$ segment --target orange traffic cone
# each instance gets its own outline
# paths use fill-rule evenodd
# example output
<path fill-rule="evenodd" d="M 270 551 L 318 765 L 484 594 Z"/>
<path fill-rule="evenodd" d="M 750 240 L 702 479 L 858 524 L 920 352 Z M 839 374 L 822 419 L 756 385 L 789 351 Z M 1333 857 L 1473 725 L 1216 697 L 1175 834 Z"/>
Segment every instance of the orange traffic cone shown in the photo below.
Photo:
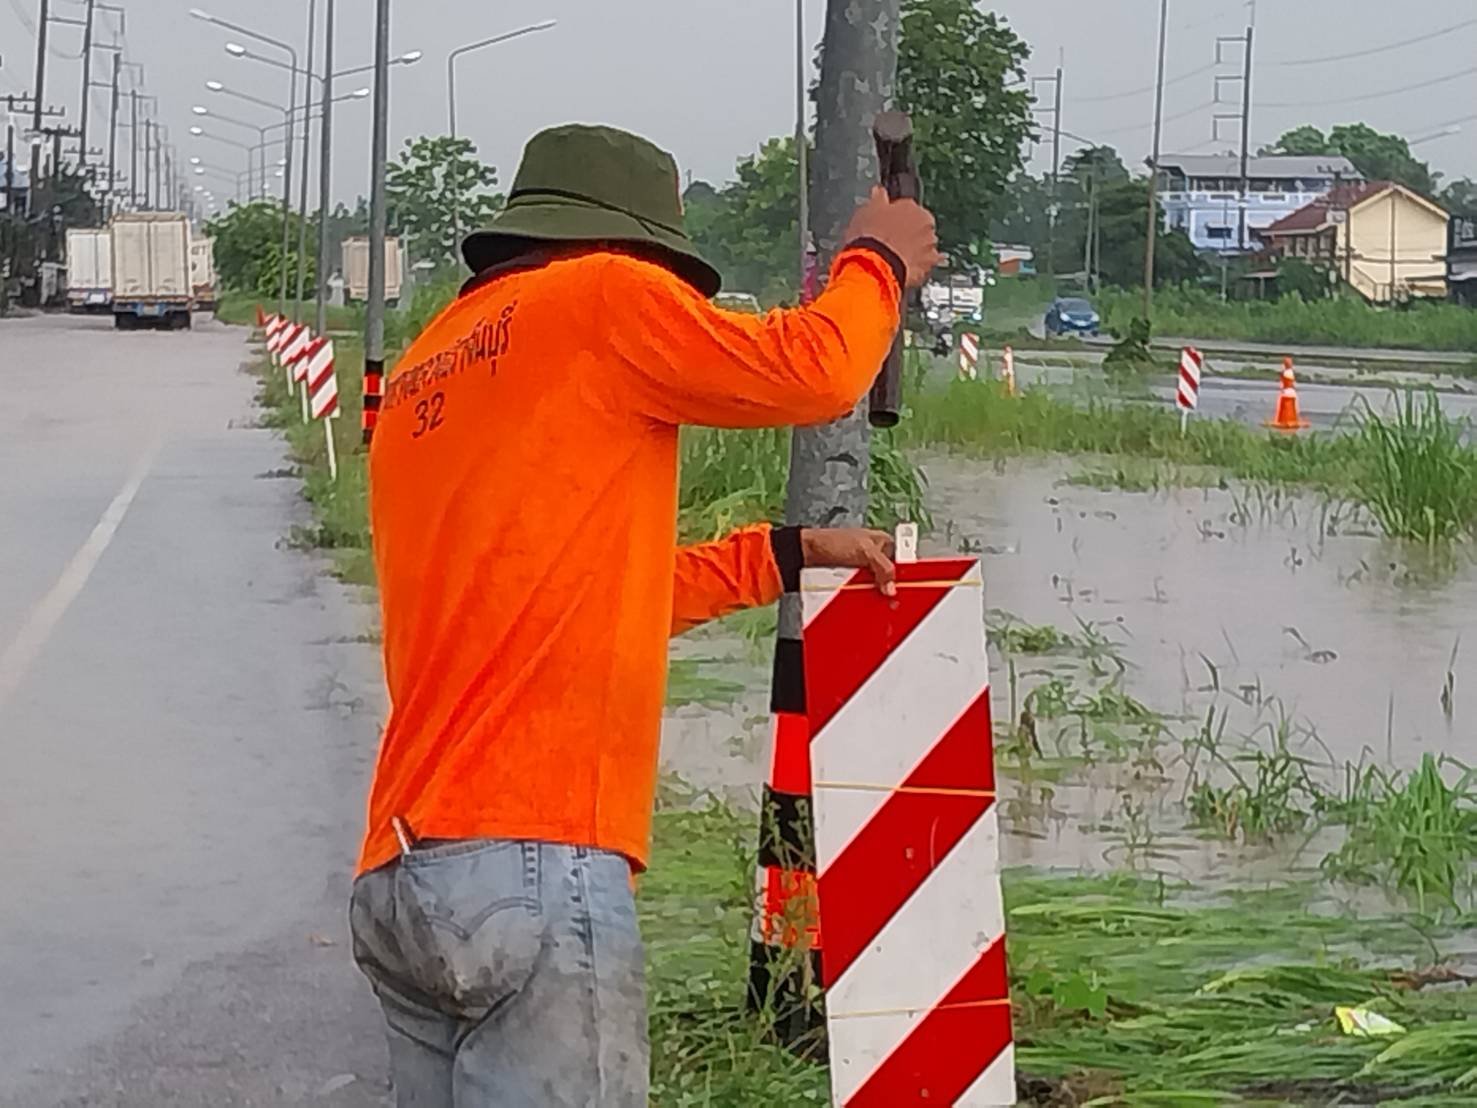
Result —
<path fill-rule="evenodd" d="M 1281 389 L 1275 416 L 1266 426 L 1279 430 L 1294 431 L 1309 428 L 1311 424 L 1300 417 L 1293 361 L 1292 357 L 1286 357 L 1281 377 Z"/>

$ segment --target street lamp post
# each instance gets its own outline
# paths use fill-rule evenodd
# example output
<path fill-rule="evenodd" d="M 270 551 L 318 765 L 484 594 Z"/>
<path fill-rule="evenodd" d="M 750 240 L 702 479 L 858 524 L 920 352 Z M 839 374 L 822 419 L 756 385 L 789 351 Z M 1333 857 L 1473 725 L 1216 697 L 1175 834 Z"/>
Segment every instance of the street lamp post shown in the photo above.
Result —
<path fill-rule="evenodd" d="M 522 28 L 458 47 L 449 53 L 447 61 L 448 105 L 448 118 L 449 134 L 452 139 L 457 138 L 456 105 L 456 61 L 463 55 L 522 36 L 557 26 L 557 20 L 549 19 Z M 454 250 L 461 237 L 459 198 L 453 191 L 452 203 Z"/>
<path fill-rule="evenodd" d="M 266 133 L 268 128 L 252 122 L 216 112 L 203 105 L 194 105 L 191 110 L 195 115 L 209 118 L 256 133 L 258 137 L 258 145 L 264 146 L 266 141 Z M 254 182 L 248 182 L 248 198 L 254 196 L 257 191 Z M 261 192 L 265 194 L 265 170 L 263 169 L 261 180 Z"/>
<path fill-rule="evenodd" d="M 293 142 L 292 116 L 290 111 L 283 113 L 287 126 L 287 163 L 284 172 L 281 257 L 280 261 L 278 315 L 284 314 L 288 274 L 288 248 L 290 240 L 291 159 Z M 283 51 L 291 58 L 288 105 L 296 105 L 297 75 L 300 71 L 298 53 L 291 44 L 222 19 L 196 8 L 190 11 L 191 16 L 224 28 Z M 265 179 L 262 188 L 265 194 Z"/>
<path fill-rule="evenodd" d="M 305 217 L 298 227 L 297 309 L 293 319 L 297 322 L 303 306 L 303 287 L 307 269 L 302 260 L 307 257 L 307 172 L 309 137 L 305 126 L 303 132 L 303 173 L 301 177 L 301 200 L 299 205 Z M 309 0 L 309 27 L 307 31 L 307 76 L 304 106 L 312 102 L 312 81 L 322 81 L 322 75 L 313 68 L 313 40 L 316 30 L 315 10 L 319 0 Z M 226 53 L 235 58 L 286 68 L 284 64 L 237 43 L 226 43 Z M 375 69 L 373 64 L 352 66 L 330 72 L 327 77 L 332 81 Z M 414 65 L 425 55 L 419 50 L 410 50 L 397 58 L 390 58 L 390 65 Z M 327 215 L 319 210 L 320 236 L 325 232 Z M 322 270 L 327 260 L 319 258 L 319 281 L 322 281 Z M 343 100 L 343 96 L 335 96 L 334 101 Z"/>
<path fill-rule="evenodd" d="M 332 83 L 334 48 L 336 0 L 326 0 L 325 25 L 321 95 L 319 210 L 318 214 L 315 291 L 315 327 L 318 334 L 326 332 L 326 275 L 324 271 L 327 263 L 327 210 L 330 200 L 332 149 Z"/>

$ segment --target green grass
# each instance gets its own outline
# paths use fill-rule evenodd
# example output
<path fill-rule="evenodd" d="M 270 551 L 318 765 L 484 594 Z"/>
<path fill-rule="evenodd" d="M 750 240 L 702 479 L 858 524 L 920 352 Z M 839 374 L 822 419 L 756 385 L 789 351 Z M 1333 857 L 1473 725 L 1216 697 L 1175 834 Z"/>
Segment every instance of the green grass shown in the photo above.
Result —
<path fill-rule="evenodd" d="M 1396 415 L 1386 419 L 1368 407 L 1354 414 L 1353 434 L 1327 433 L 1280 434 L 1226 420 L 1192 420 L 1182 435 L 1177 417 L 1164 407 L 1119 402 L 1093 395 L 1072 401 L 1038 388 L 1012 400 L 994 383 L 951 382 L 947 387 L 927 389 L 912 397 L 910 415 L 898 431 L 905 446 L 939 446 L 980 458 L 1041 454 L 1089 454 L 1106 458 L 1071 478 L 1077 484 L 1145 491 L 1182 484 L 1210 485 L 1229 477 L 1260 484 L 1310 487 L 1364 506 L 1388 536 L 1429 541 L 1460 538 L 1477 531 L 1477 450 L 1468 442 L 1469 425 L 1444 415 L 1436 396 L 1411 390 L 1396 395 Z"/>
<path fill-rule="evenodd" d="M 1207 339 L 1368 348 L 1401 348 L 1446 351 L 1477 351 L 1477 312 L 1455 305 L 1418 303 L 1404 309 L 1375 308 L 1353 297 L 1306 303 L 1294 297 L 1275 301 L 1222 302 L 1216 293 L 1198 289 L 1163 289 L 1155 294 L 1153 323 L 1155 334 Z M 1107 326 L 1121 326 L 1141 312 L 1141 291 L 1114 289 L 1102 292 L 1095 300 Z"/>
<path fill-rule="evenodd" d="M 713 538 L 747 522 L 784 520 L 790 449 L 789 429 L 731 430 L 691 427 L 682 430 L 679 500 L 679 530 L 684 540 L 697 541 Z M 921 473 L 900 449 L 894 432 L 874 432 L 871 437 L 870 504 L 868 524 L 890 530 L 899 520 L 915 520 L 925 532 L 933 526 L 925 501 L 925 489 Z"/>
<path fill-rule="evenodd" d="M 1399 918 L 1341 912 L 1309 884 L 1207 897 L 1198 890 L 1132 876 L 1074 877 L 1009 870 L 1005 877 L 1012 988 L 1024 1104 L 1081 1104 L 1098 1095 L 1108 1104 L 1223 1104 L 1260 1095 L 1269 1103 L 1326 1104 L 1422 1097 L 1432 1106 L 1471 1104 L 1477 1089 L 1477 988 L 1419 988 L 1444 976 L 1430 967 L 1431 952 L 1454 937 L 1440 926 L 1418 931 Z M 756 817 L 715 806 L 701 811 L 662 811 L 656 817 L 652 865 L 639 890 L 650 986 L 654 1106 L 825 1104 L 826 1072 L 766 1043 L 755 1021 L 743 1012 Z M 1357 1039 L 1339 1033 L 1331 1009 L 1343 1004 L 1364 1005 L 1406 1026 L 1410 1033 L 1395 1039 Z"/>
<path fill-rule="evenodd" d="M 1348 465 L 1357 449 L 1346 437 L 1326 434 L 1278 435 L 1231 421 L 1192 420 L 1182 436 L 1177 417 L 1164 407 L 1121 403 L 1090 395 L 1076 402 L 1034 388 L 1015 399 L 1006 398 L 996 383 L 953 382 L 947 388 L 927 390 L 911 398 L 911 410 L 899 432 L 905 445 L 945 447 L 975 457 L 995 457 L 1050 454 L 1089 454 L 1157 461 L 1180 467 L 1208 467 L 1242 479 L 1346 489 Z"/>
<path fill-rule="evenodd" d="M 1349 768 L 1345 795 L 1331 805 L 1334 813 L 1347 827 L 1347 840 L 1323 861 L 1325 871 L 1342 879 L 1382 886 L 1406 896 L 1421 913 L 1477 911 L 1477 771 L 1426 754 L 1418 768 L 1405 774 L 1371 765 Z"/>
<path fill-rule="evenodd" d="M 1396 415 L 1384 419 L 1366 403 L 1357 414 L 1357 441 L 1365 464 L 1356 471 L 1354 481 L 1355 497 L 1368 508 L 1387 535 L 1430 542 L 1461 537 L 1477 528 L 1477 454 L 1465 443 L 1471 431 L 1468 422 L 1447 417 L 1436 394 L 1411 391 L 1396 395 Z"/>

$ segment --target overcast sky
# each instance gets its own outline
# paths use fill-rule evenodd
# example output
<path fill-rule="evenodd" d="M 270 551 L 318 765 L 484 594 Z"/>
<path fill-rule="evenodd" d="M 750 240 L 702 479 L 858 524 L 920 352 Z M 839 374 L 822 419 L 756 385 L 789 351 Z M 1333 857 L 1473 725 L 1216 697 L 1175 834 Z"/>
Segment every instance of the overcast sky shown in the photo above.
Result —
<path fill-rule="evenodd" d="M 393 52 L 425 51 L 420 64 L 393 70 L 391 143 L 446 128 L 446 55 L 458 45 L 554 17 L 557 27 L 472 54 L 459 62 L 459 129 L 474 140 L 507 186 L 524 140 L 542 126 L 569 121 L 608 122 L 641 132 L 674 152 L 684 170 L 715 181 L 730 177 L 734 162 L 768 137 L 793 129 L 794 0 L 394 0 Z M 1477 0 L 1262 0 L 1257 11 L 1252 144 L 1268 143 L 1289 126 L 1361 121 L 1417 139 L 1460 123 L 1461 131 L 1422 142 L 1416 151 L 1448 176 L 1477 176 Z M 994 6 L 1031 46 L 1033 76 L 1065 66 L 1063 129 L 1116 147 L 1137 163 L 1149 147 L 1157 0 L 1007 0 Z M 224 53 L 230 33 L 187 16 L 192 5 L 269 35 L 302 44 L 309 0 L 106 0 L 127 8 L 127 56 L 147 67 L 146 86 L 161 97 L 161 116 L 186 152 L 234 168 L 243 156 L 229 145 L 188 138 L 196 102 L 246 120 L 271 122 L 271 112 L 205 90 L 209 78 L 267 100 L 286 99 L 287 73 Z M 1165 151 L 1210 152 L 1237 144 L 1240 131 L 1223 126 L 1221 142 L 1212 141 L 1212 115 L 1238 110 L 1236 102 L 1213 106 L 1216 36 L 1242 34 L 1250 9 L 1240 0 L 1171 0 Z M 28 91 L 33 80 L 35 0 L 0 0 L 0 94 Z M 336 119 L 334 196 L 348 199 L 367 191 L 369 101 L 341 104 Z M 46 98 L 77 116 L 80 28 L 53 26 Z M 369 62 L 371 56 L 373 0 L 338 0 L 337 70 Z M 806 0 L 807 58 L 820 31 L 824 0 Z M 52 0 L 55 12 L 76 17 L 83 0 Z M 1368 51 L 1380 52 L 1328 63 L 1278 64 Z M 99 51 L 94 74 L 104 77 L 109 55 Z M 216 123 L 224 136 L 241 139 L 246 132 Z M 1229 55 L 1225 73 L 1239 72 L 1239 55 Z M 1224 99 L 1236 101 L 1237 86 L 1225 85 Z M 1039 169 L 1049 145 L 1033 152 Z M 341 91 L 367 82 L 345 78 Z"/>

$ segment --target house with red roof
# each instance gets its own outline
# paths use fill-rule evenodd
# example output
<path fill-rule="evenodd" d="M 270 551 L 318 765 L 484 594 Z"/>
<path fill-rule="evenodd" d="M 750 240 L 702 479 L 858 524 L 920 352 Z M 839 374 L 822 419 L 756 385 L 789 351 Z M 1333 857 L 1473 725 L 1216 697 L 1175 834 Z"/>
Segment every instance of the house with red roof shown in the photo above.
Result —
<path fill-rule="evenodd" d="M 1394 181 L 1342 183 L 1323 196 L 1257 232 L 1274 257 L 1297 258 L 1324 268 L 1371 303 L 1388 304 L 1419 298 L 1443 299 L 1447 293 L 1446 262 L 1449 216 L 1442 206 Z"/>

